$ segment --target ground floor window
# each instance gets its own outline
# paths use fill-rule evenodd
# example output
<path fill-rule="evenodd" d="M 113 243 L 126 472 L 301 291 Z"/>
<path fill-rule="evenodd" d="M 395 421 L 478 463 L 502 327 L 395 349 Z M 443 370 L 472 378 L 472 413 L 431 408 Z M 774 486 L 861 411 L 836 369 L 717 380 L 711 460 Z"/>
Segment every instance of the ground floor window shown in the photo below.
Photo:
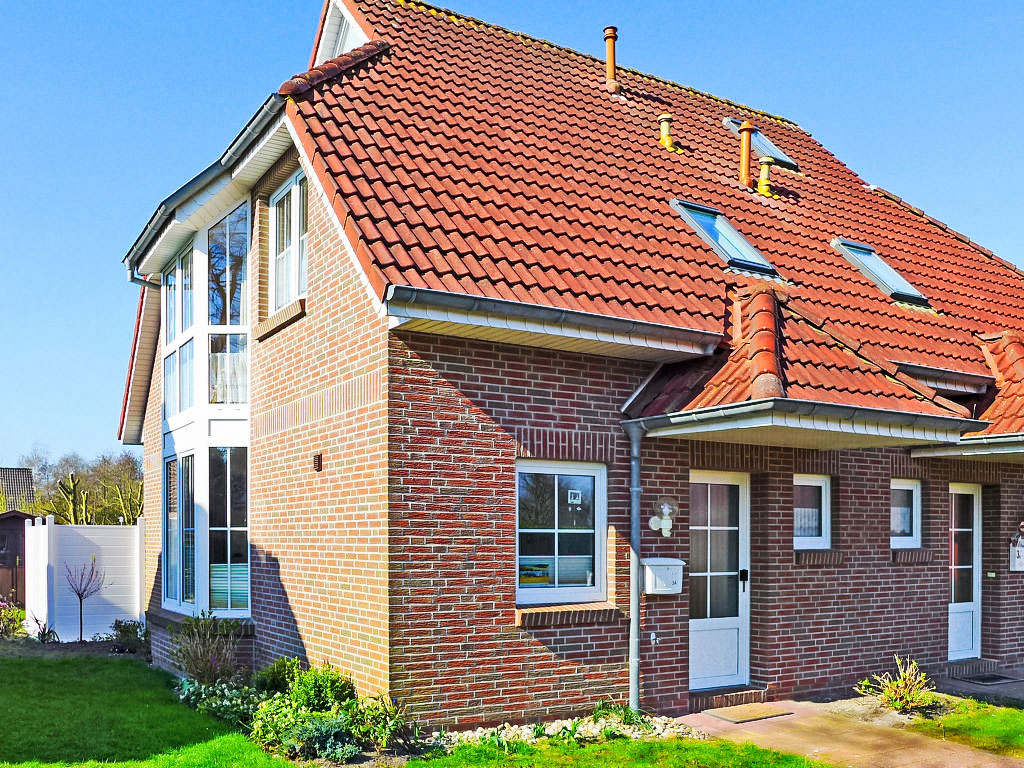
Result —
<path fill-rule="evenodd" d="M 607 525 L 605 468 L 601 465 L 545 462 L 522 460 L 517 467 L 517 602 L 527 604 L 597 601 L 606 599 L 605 558 L 604 551 Z"/>
<path fill-rule="evenodd" d="M 830 480 L 829 476 L 809 475 L 794 475 L 794 549 L 829 549 L 831 545 L 830 492 Z"/>
<path fill-rule="evenodd" d="M 917 480 L 891 479 L 890 496 L 890 540 L 891 548 L 921 548 L 921 483 Z"/>
<path fill-rule="evenodd" d="M 210 479 L 209 484 L 209 574 L 210 606 L 211 610 L 247 610 L 249 606 L 249 555 L 248 532 L 248 466 L 247 447 L 216 447 L 209 450 Z"/>
<path fill-rule="evenodd" d="M 195 515 L 193 455 L 170 458 L 165 463 L 164 542 L 163 565 L 164 602 L 192 604 L 195 600 Z"/>

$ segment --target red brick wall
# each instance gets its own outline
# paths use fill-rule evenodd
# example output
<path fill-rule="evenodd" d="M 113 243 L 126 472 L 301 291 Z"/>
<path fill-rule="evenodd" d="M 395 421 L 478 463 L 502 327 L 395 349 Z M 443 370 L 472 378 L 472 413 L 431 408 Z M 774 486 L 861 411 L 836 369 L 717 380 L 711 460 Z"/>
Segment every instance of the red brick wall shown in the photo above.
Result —
<path fill-rule="evenodd" d="M 360 692 L 387 691 L 388 635 L 386 549 L 386 321 L 379 316 L 344 249 L 332 216 L 314 183 L 309 184 L 308 294 L 305 316 L 262 341 L 251 341 L 250 531 L 252 551 L 252 615 L 256 625 L 256 655 L 262 665 L 281 655 L 296 655 L 311 662 L 327 662 L 352 674 Z M 257 190 L 255 227 L 252 313 L 259 320 L 267 318 L 267 196 L 273 189 Z M 275 185 L 295 164 L 291 167 L 268 172 Z M 323 454 L 323 471 L 313 471 L 313 454 Z"/>

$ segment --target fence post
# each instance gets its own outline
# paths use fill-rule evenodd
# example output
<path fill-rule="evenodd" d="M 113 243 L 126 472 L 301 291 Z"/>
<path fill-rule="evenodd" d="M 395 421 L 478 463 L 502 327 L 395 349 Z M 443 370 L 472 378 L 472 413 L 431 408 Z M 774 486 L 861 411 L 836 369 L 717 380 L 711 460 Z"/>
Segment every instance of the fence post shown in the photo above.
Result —
<path fill-rule="evenodd" d="M 137 612 L 139 621 L 145 622 L 145 600 L 144 596 L 145 584 L 145 565 L 146 561 L 145 554 L 146 543 L 145 532 L 145 517 L 141 516 L 137 519 L 135 535 L 136 551 L 138 566 L 136 570 L 136 588 Z"/>
<path fill-rule="evenodd" d="M 46 587 L 47 623 L 48 627 L 56 627 L 58 621 L 55 596 L 57 581 L 56 567 L 57 559 L 57 536 L 55 518 L 52 514 L 45 517 L 45 551 Z"/>

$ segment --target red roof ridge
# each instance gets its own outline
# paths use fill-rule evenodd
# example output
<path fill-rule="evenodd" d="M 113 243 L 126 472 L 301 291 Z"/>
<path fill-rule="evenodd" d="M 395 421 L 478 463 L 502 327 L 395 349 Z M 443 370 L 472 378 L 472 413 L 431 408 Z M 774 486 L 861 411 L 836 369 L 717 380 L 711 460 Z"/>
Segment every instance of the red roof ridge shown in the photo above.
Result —
<path fill-rule="evenodd" d="M 755 290 L 746 303 L 749 315 L 749 331 L 746 335 L 749 340 L 749 348 L 748 357 L 751 363 L 751 395 L 752 399 L 781 398 L 786 396 L 782 375 L 780 352 L 779 304 L 775 291 L 770 289 Z"/>
<path fill-rule="evenodd" d="M 373 40 L 345 54 L 326 61 L 307 72 L 295 75 L 280 86 L 277 93 L 281 96 L 290 97 L 300 96 L 310 91 L 315 86 L 329 81 L 359 64 L 368 60 L 387 50 L 391 46 L 386 40 Z"/>
<path fill-rule="evenodd" d="M 949 234 L 957 240 L 972 248 L 980 253 L 1009 268 L 1019 275 L 1024 277 L 1024 271 L 1012 263 L 1000 257 L 991 251 L 957 230 L 906 201 L 897 195 L 877 185 L 869 185 L 869 188 L 885 198 L 893 202 Z"/>
<path fill-rule="evenodd" d="M 603 67 L 604 60 L 596 56 L 540 38 L 446 8 L 417 0 L 393 0 L 396 4 L 431 13 L 431 15 L 446 17 L 453 21 L 462 21 L 501 32 L 505 34 L 541 44 L 565 52 L 597 62 Z M 798 123 L 782 116 L 733 101 L 705 91 L 619 64 L 617 68 L 618 73 L 627 72 L 635 76 L 689 92 L 765 118 L 771 119 L 795 127 L 799 127 Z"/>

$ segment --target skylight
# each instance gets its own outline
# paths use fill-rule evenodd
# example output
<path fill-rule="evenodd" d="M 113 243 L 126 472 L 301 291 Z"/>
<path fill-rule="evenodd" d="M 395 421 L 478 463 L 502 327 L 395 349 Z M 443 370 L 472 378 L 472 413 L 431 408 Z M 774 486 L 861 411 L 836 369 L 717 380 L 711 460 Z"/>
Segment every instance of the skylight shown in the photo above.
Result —
<path fill-rule="evenodd" d="M 776 275 L 777 271 L 728 221 L 718 210 L 704 206 L 675 199 L 670 202 L 672 207 L 719 256 L 731 267 L 772 275 Z"/>
<path fill-rule="evenodd" d="M 799 166 L 759 130 L 754 130 L 751 136 L 752 149 L 760 157 L 768 157 L 772 158 L 776 166 L 799 172 Z M 735 118 L 727 117 L 723 119 L 723 124 L 738 136 L 741 121 Z"/>
<path fill-rule="evenodd" d="M 875 283 L 878 287 L 895 300 L 925 306 L 929 304 L 928 299 L 892 267 L 880 257 L 872 246 L 836 238 L 830 244 L 839 251 L 865 275 Z"/>

